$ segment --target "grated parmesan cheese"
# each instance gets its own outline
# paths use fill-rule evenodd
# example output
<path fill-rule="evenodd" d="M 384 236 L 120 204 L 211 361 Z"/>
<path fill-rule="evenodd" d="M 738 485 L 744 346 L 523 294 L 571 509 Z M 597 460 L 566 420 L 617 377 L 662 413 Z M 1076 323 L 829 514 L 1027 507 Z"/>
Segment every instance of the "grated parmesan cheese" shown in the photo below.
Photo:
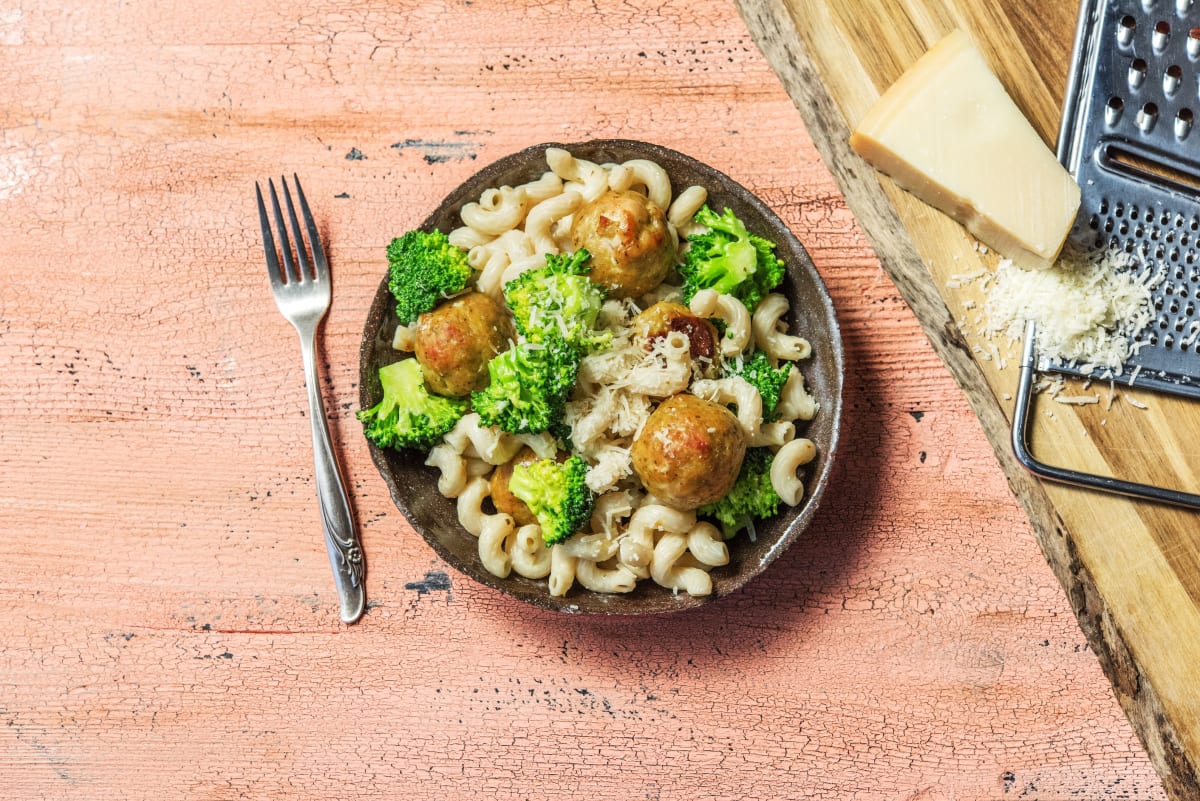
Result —
<path fill-rule="evenodd" d="M 1152 321 L 1151 292 L 1159 277 L 1151 275 L 1139 276 L 1130 267 L 1128 255 L 1124 253 L 1091 258 L 1075 253 L 1064 253 L 1064 257 L 1049 269 L 1028 271 L 1005 259 L 1000 262 L 986 298 L 986 334 L 1000 333 L 1015 341 L 1022 337 L 1026 323 L 1033 320 L 1037 327 L 1038 350 L 1041 355 L 1078 365 L 1102 367 L 1120 376 L 1125 362 L 1134 351 L 1133 339 Z"/>
<path fill-rule="evenodd" d="M 1059 403 L 1069 405 L 1085 405 L 1098 404 L 1100 400 L 1099 395 L 1071 396 L 1060 395 L 1055 395 L 1054 400 Z"/>

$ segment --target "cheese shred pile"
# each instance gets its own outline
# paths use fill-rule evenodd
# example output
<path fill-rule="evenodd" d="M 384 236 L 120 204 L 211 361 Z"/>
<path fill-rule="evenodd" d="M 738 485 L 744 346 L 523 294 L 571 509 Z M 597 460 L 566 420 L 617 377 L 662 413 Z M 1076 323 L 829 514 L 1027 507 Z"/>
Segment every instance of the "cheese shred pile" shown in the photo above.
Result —
<path fill-rule="evenodd" d="M 1121 375 L 1125 363 L 1136 350 L 1135 338 L 1154 319 L 1150 293 L 1161 277 L 1148 273 L 1141 275 L 1130 268 L 1128 255 L 1102 254 L 1096 257 L 1066 253 L 1053 267 L 1043 270 L 1024 270 L 1006 259 L 1000 262 L 987 290 L 985 314 L 987 335 L 1002 334 L 1013 340 L 1022 339 L 1027 321 L 1036 322 L 1038 352 L 1043 356 L 1069 363 L 1087 371 L 1101 369 L 1112 375 Z"/>

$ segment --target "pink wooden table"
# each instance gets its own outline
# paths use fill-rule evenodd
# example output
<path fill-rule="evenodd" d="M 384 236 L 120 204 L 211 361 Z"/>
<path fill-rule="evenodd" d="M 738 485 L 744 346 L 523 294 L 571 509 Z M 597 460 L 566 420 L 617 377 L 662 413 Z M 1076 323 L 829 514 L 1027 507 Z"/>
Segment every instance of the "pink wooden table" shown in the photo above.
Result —
<path fill-rule="evenodd" d="M 54 1 L 0 5 L 0 366 L 0 561 L 0 798 L 785 799 L 1164 798 L 1163 789 L 1077 625 L 970 410 L 862 237 L 790 101 L 730 3 L 245 3 Z M 488 162 L 533 143 L 635 137 L 678 149 L 727 172 L 772 205 L 807 246 L 837 303 L 849 366 L 840 463 L 813 530 L 743 592 L 691 613 L 652 620 L 578 619 L 537 610 L 471 583 L 441 562 L 390 502 L 355 421 L 361 324 L 384 269 L 385 242 L 420 221 L 455 184 Z M 252 197 L 255 179 L 299 172 L 329 247 L 337 289 L 323 337 L 324 389 L 369 556 L 369 611 L 357 626 L 340 625 L 319 531 L 298 346 L 269 295 Z"/>

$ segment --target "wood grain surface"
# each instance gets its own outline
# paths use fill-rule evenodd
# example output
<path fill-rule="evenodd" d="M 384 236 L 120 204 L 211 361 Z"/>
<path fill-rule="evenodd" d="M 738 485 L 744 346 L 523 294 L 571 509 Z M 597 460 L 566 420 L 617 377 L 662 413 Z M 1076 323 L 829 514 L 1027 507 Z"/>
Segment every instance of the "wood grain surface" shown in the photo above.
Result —
<path fill-rule="evenodd" d="M 929 46 L 955 27 L 968 30 L 1016 101 L 1051 147 L 1058 129 L 1078 8 L 1074 3 L 984 3 L 932 0 L 900 4 L 802 0 L 774 3 L 751 0 L 741 7 L 757 40 L 796 101 L 851 208 L 936 350 L 966 393 L 1019 499 L 1030 515 L 1038 541 L 1072 601 L 1080 622 L 1173 796 L 1200 798 L 1197 766 L 1200 762 L 1200 605 L 1200 554 L 1195 513 L 1056 485 L 1042 485 L 1031 479 L 1011 455 L 1010 422 L 1016 382 L 1016 347 L 997 354 L 973 322 L 986 301 L 978 282 L 962 281 L 960 276 L 994 270 L 998 258 L 978 248 L 964 229 L 875 173 L 850 150 L 846 137 L 877 97 Z M 1077 410 L 1043 400 L 1036 417 L 1031 445 L 1046 461 L 1171 487 L 1195 488 L 1195 438 L 1200 410 L 1194 403 L 1132 392 L 1150 405 Z M 1160 11 L 1174 20 L 1174 7 Z"/>
<path fill-rule="evenodd" d="M 1069 600 L 1038 547 L 1074 548 L 1064 529 L 1050 536 L 1048 502 L 1029 527 L 1031 487 L 1000 467 L 984 430 L 997 424 L 944 368 L 945 342 L 929 343 L 891 261 L 881 265 L 816 146 L 839 121 L 798 110 L 732 3 L 555 3 L 97 2 L 0 4 L 0 404 L 0 798 L 782 799 L 1164 799 L 1158 740 L 1147 754 L 1121 708 L 1137 688 L 1113 690 L 1104 672 L 1122 653 L 1095 651 L 1094 626 L 1125 626 L 1126 618 L 1075 583 Z M 360 331 L 392 237 L 420 221 L 455 184 L 489 161 L 537 142 L 624 136 L 660 142 L 722 169 L 763 197 L 808 247 L 838 306 L 849 367 L 840 464 L 812 531 L 741 593 L 690 613 L 644 620 L 579 619 L 533 609 L 468 581 L 439 561 L 391 504 L 354 420 Z M 253 202 L 253 182 L 293 171 L 300 174 L 328 249 L 336 288 L 321 342 L 323 388 L 367 550 L 369 611 L 357 626 L 340 625 L 317 517 L 299 347 L 269 295 Z M 1138 520 L 1142 510 L 1098 503 L 1096 513 Z M 1143 674 L 1120 669 L 1111 678 L 1139 683 Z"/>

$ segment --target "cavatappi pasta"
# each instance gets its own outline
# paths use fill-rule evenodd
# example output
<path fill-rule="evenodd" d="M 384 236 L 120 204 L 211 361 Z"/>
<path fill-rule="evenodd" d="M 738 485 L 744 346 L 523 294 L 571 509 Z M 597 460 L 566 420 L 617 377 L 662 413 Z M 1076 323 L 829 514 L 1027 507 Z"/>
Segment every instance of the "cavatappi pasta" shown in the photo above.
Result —
<path fill-rule="evenodd" d="M 771 482 L 784 503 L 797 506 L 804 496 L 803 470 L 816 456 L 815 444 L 796 433 L 820 411 L 798 368 L 791 369 L 772 420 L 764 422 L 762 399 L 754 386 L 741 377 L 722 377 L 713 360 L 736 361 L 754 349 L 764 351 L 774 367 L 811 358 L 810 342 L 786 332 L 787 297 L 773 292 L 751 310 L 735 297 L 707 289 L 696 293 L 688 307 L 693 315 L 722 321 L 719 355 L 707 360 L 691 356 L 689 335 L 676 330 L 653 340 L 649 349 L 629 325 L 639 312 L 659 301 L 683 302 L 682 290 L 670 278 L 643 297 L 605 300 L 597 325 L 613 333 L 611 348 L 583 357 L 564 422 L 570 429 L 572 447 L 589 465 L 587 485 L 598 496 L 589 527 L 563 543 L 547 547 L 536 524 L 519 525 L 509 514 L 496 512 L 489 499 L 491 473 L 527 446 L 541 459 L 555 456 L 557 442 L 548 434 L 516 436 L 482 425 L 478 414 L 469 413 L 429 452 L 426 464 L 437 469 L 439 493 L 455 502 L 462 529 L 477 540 L 482 567 L 502 579 L 513 574 L 546 582 L 549 594 L 562 597 L 576 586 L 595 592 L 624 594 L 646 579 L 670 590 L 700 596 L 712 593 L 711 570 L 730 563 L 729 548 L 719 529 L 690 510 L 675 509 L 647 493 L 633 468 L 631 445 L 660 401 L 686 392 L 730 407 L 750 446 L 773 450 Z M 570 252 L 572 214 L 608 190 L 636 190 L 662 209 L 681 256 L 697 226 L 692 218 L 707 201 L 706 188 L 692 185 L 673 197 L 669 174 L 647 158 L 603 165 L 580 159 L 559 148 L 546 149 L 547 171 L 527 184 L 489 188 L 461 209 L 462 226 L 448 233 L 451 243 L 467 250 L 475 289 L 503 303 L 502 286 L 524 271 L 544 265 L 546 254 Z M 413 326 L 400 326 L 394 334 L 394 348 L 413 350 Z"/>

